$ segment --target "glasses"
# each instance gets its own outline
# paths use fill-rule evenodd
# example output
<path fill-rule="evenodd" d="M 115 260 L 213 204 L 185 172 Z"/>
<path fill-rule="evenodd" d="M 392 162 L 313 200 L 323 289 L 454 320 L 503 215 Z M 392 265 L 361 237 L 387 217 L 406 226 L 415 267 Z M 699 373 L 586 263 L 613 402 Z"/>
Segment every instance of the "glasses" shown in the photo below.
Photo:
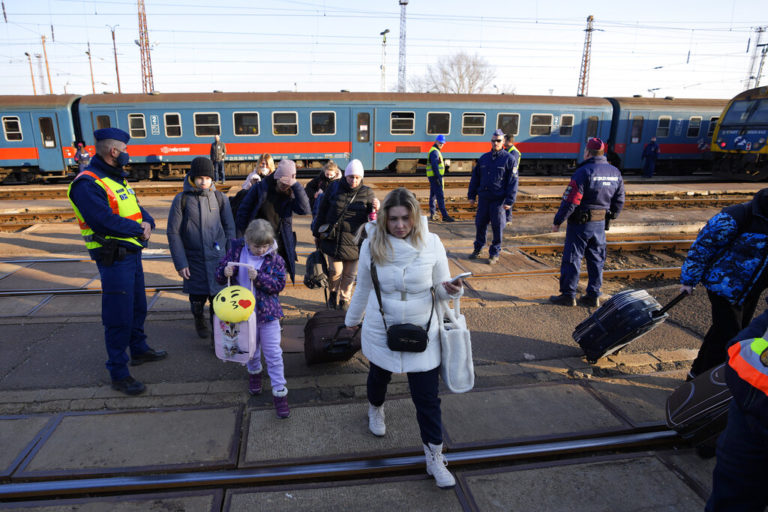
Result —
<path fill-rule="evenodd" d="M 491 141 L 495 143 L 499 142 L 503 142 L 503 139 L 492 139 Z"/>

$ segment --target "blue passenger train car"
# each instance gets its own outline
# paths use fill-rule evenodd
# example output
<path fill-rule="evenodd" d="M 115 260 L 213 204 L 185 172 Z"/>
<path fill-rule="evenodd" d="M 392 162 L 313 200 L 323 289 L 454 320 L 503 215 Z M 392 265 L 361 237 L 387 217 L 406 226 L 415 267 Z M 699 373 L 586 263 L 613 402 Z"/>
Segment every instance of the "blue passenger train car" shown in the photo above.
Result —
<path fill-rule="evenodd" d="M 713 173 L 725 176 L 762 180 L 768 179 L 768 85 L 741 92 L 730 101 L 716 127 L 711 147 L 714 156 Z"/>
<path fill-rule="evenodd" d="M 727 101 L 716 99 L 697 99 L 651 98 L 631 97 L 633 98 L 609 98 L 613 106 L 612 128 L 609 143 L 620 168 L 624 170 L 642 168 L 642 153 L 645 146 L 654 135 L 661 150 L 656 165 L 657 172 L 671 172 L 677 175 L 682 175 L 698 171 L 709 171 L 711 159 L 709 148 L 716 123 Z"/>
<path fill-rule="evenodd" d="M 74 165 L 74 159 L 77 128 L 72 111 L 78 100 L 77 95 L 46 95 L 44 96 L 0 96 L 0 116 L 2 120 L 3 136 L 0 140 L 0 181 L 11 182 L 25 182 L 35 178 L 61 178 L 66 176 L 69 167 Z"/>

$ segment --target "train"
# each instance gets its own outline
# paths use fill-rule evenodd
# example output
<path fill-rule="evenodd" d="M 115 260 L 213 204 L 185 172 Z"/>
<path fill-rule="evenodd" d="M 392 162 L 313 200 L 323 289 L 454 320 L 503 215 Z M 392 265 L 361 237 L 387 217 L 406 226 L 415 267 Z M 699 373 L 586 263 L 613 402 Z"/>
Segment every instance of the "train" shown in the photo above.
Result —
<path fill-rule="evenodd" d="M 757 181 L 768 180 L 768 145 L 765 141 L 768 137 L 768 86 L 763 86 L 742 92 L 729 101 L 715 128 L 711 144 L 711 152 L 713 157 L 712 172 L 717 175 L 736 176 Z"/>
<path fill-rule="evenodd" d="M 497 128 L 515 136 L 515 144 L 522 153 L 521 174 L 562 174 L 571 171 L 582 157 L 585 144 L 590 136 L 607 140 L 610 161 L 629 173 L 642 168 L 642 149 L 654 135 L 661 149 L 656 171 L 680 175 L 709 170 L 711 163 L 711 137 L 727 100 L 625 97 L 615 98 L 473 94 L 326 92 L 307 93 L 286 91 L 270 93 L 173 93 L 29 96 L 0 96 L 0 113 L 4 137 L 0 141 L 0 178 L 4 183 L 55 180 L 71 177 L 77 168 L 74 159 L 77 142 L 82 142 L 91 154 L 95 153 L 93 130 L 115 126 L 130 133 L 128 172 L 133 179 L 179 178 L 185 174 L 193 157 L 206 156 L 216 134 L 227 144 L 226 176 L 247 176 L 262 153 L 269 152 L 276 160 L 290 158 L 306 173 L 333 159 L 343 168 L 352 157 L 361 160 L 367 171 L 412 174 L 423 172 L 427 152 L 439 133 L 449 140 L 442 150 L 449 173 L 468 173 L 480 155 L 490 150 L 490 134 Z"/>

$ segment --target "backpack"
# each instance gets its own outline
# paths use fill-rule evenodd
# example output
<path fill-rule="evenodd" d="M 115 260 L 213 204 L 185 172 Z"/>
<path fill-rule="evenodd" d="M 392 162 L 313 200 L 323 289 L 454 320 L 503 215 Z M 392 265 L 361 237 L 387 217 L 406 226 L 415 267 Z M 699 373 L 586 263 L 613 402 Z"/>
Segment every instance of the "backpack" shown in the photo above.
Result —
<path fill-rule="evenodd" d="M 325 256 L 320 250 L 316 250 L 307 257 L 305 274 L 304 277 L 304 285 L 310 289 L 319 288 L 327 288 L 328 284 L 328 268 Z"/>
<path fill-rule="evenodd" d="M 217 200 L 219 206 L 219 210 L 222 211 L 224 203 L 224 196 L 222 192 L 218 190 L 215 190 L 214 193 Z M 184 193 L 181 198 L 181 209 L 183 213 L 187 202 L 187 195 L 188 194 Z"/>

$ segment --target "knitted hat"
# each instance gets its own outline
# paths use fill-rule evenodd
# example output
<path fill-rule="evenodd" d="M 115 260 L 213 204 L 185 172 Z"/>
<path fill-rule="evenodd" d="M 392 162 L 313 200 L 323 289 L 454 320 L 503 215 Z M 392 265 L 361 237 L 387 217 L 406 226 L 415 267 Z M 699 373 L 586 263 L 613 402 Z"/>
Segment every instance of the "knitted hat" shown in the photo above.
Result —
<path fill-rule="evenodd" d="M 196 157 L 191 163 L 191 167 L 189 175 L 192 178 L 203 176 L 206 176 L 212 179 L 215 177 L 213 165 L 211 160 L 207 157 Z"/>
<path fill-rule="evenodd" d="M 104 128 L 94 131 L 94 136 L 96 141 L 99 141 L 109 139 L 117 140 L 126 144 L 127 144 L 130 139 L 130 135 L 126 132 L 120 129 L 111 127 L 109 128 Z"/>
<path fill-rule="evenodd" d="M 358 176 L 362 178 L 364 177 L 364 170 L 363 165 L 360 160 L 356 159 L 352 159 L 347 165 L 345 171 L 344 176 Z"/>
<path fill-rule="evenodd" d="M 594 151 L 605 150 L 605 143 L 601 139 L 597 138 L 590 138 L 587 143 L 586 148 L 589 150 Z"/>
<path fill-rule="evenodd" d="M 296 165 L 294 161 L 286 159 L 284 159 L 279 162 L 274 174 L 274 179 L 282 183 L 287 186 L 291 186 L 296 183 Z"/>

